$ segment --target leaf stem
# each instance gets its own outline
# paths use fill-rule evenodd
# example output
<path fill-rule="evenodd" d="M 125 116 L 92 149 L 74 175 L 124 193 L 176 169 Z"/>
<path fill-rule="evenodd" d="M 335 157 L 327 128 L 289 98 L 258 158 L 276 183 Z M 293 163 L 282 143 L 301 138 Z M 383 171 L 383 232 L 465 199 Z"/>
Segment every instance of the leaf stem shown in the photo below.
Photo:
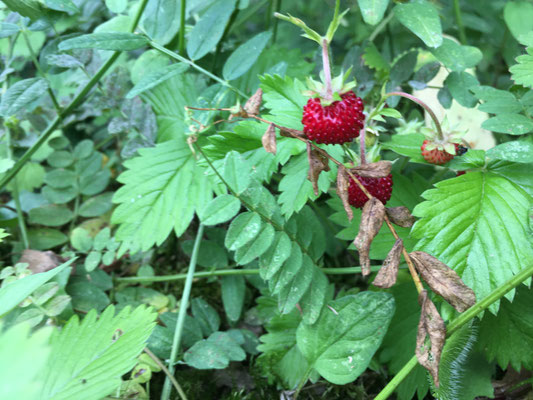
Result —
<path fill-rule="evenodd" d="M 325 87 L 326 91 L 324 95 L 324 98 L 329 101 L 333 98 L 333 95 L 331 79 L 331 74 L 329 56 L 329 46 L 327 38 L 323 38 L 321 46 L 322 48 L 322 56 Z"/>
<path fill-rule="evenodd" d="M 163 362 L 152 352 L 150 351 L 148 347 L 144 347 L 144 352 L 157 364 L 170 380 L 178 393 L 180 396 L 182 400 L 187 400 L 187 398 L 183 390 L 176 379 L 175 378 L 169 371 L 165 366 Z"/>
<path fill-rule="evenodd" d="M 101 78 L 114 63 L 121 53 L 115 51 L 111 56 L 100 68 L 90 80 L 75 97 L 67 107 L 54 119 L 40 136 L 38 140 L 30 147 L 16 163 L 5 175 L 0 181 L 0 190 L 4 188 L 14 177 L 18 173 L 22 167 L 41 146 L 46 142 L 49 137 L 59 126 L 63 118 L 71 114 L 82 101 L 92 88 L 98 83 Z M 130 32 L 134 31 L 147 4 L 148 0 L 142 0 L 141 4 L 130 28 Z"/>
<path fill-rule="evenodd" d="M 390 12 L 376 27 L 369 37 L 369 39 L 368 40 L 372 42 L 381 32 L 387 25 L 392 19 L 394 17 L 394 13 Z"/>
<path fill-rule="evenodd" d="M 179 54 L 184 55 L 185 55 L 185 24 L 186 4 L 186 0 L 180 0 L 180 27 L 178 41 L 178 48 Z"/>
<path fill-rule="evenodd" d="M 461 11 L 460 6 L 460 1 L 458 0 L 454 0 L 453 2 L 453 6 L 455 15 L 455 19 L 458 27 L 460 41 L 462 45 L 466 45 L 467 44 L 467 40 L 465 30 L 462 19 Z"/>
<path fill-rule="evenodd" d="M 481 301 L 476 304 L 458 316 L 455 320 L 451 322 L 447 328 L 447 337 L 451 335 L 495 302 L 502 298 L 505 294 L 515 288 L 533 275 L 533 265 L 531 265 L 497 288 Z M 398 386 L 408 375 L 417 364 L 416 356 L 413 356 L 378 395 L 373 400 L 385 400 L 391 395 Z"/>
<path fill-rule="evenodd" d="M 168 361 L 168 365 L 169 375 L 173 375 L 175 370 L 174 366 L 180 346 L 185 320 L 187 310 L 198 256 L 201 241 L 203 234 L 204 226 L 200 223 L 194 244 L 188 271 L 179 308 L 178 316 L 173 339 L 170 358 Z M 170 380 L 167 375 L 162 391 L 161 400 L 169 400 L 171 392 Z"/>

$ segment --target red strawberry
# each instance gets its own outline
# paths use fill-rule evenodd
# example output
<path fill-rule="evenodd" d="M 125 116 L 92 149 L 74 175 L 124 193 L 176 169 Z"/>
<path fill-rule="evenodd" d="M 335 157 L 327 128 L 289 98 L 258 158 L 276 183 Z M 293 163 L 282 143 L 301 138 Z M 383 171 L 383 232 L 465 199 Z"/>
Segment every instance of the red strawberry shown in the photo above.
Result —
<path fill-rule="evenodd" d="M 457 177 L 465 174 L 467 172 L 465 171 L 457 171 L 456 174 Z"/>
<path fill-rule="evenodd" d="M 391 198 L 393 182 L 391 173 L 388 176 L 380 178 L 372 178 L 362 177 L 355 175 L 365 188 L 367 189 L 370 194 L 378 199 L 384 204 Z M 359 208 L 363 208 L 364 205 L 369 199 L 351 177 L 350 177 L 348 190 L 349 202 L 352 206 Z"/>
<path fill-rule="evenodd" d="M 422 155 L 424 159 L 428 162 L 433 164 L 440 165 L 444 164 L 453 159 L 457 152 L 459 145 L 455 143 L 452 144 L 455 146 L 455 154 L 450 153 L 445 149 L 445 145 L 441 145 L 433 143 L 426 139 L 423 143 L 421 147 Z"/>
<path fill-rule="evenodd" d="M 353 91 L 349 91 L 341 95 L 342 101 L 333 101 L 330 105 L 322 106 L 320 98 L 310 98 L 304 108 L 302 122 L 304 126 L 304 132 L 308 138 L 317 143 L 334 144 L 340 144 L 352 141 L 354 138 L 358 137 L 360 132 L 363 127 L 365 118 L 363 114 L 364 105 L 361 98 L 357 97 Z"/>

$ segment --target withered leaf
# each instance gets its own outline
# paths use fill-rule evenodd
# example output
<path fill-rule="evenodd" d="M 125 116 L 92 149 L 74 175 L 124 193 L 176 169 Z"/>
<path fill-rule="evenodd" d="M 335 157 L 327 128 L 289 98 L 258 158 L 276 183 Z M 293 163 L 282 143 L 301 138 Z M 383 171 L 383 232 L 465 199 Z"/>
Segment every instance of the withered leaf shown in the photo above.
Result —
<path fill-rule="evenodd" d="M 346 169 L 343 165 L 338 167 L 337 178 L 337 186 L 336 191 L 342 202 L 344 208 L 347 214 L 349 221 L 353 220 L 353 211 L 349 203 L 348 186 L 349 188 L 349 180 Z"/>
<path fill-rule="evenodd" d="M 246 102 L 244 107 L 244 111 L 250 115 L 258 115 L 260 111 L 260 109 L 262 102 L 262 97 L 263 93 L 261 88 L 259 88 Z"/>
<path fill-rule="evenodd" d="M 277 148 L 276 135 L 275 128 L 273 124 L 270 124 L 262 137 L 262 144 L 265 150 L 270 153 L 275 154 L 276 154 Z"/>
<path fill-rule="evenodd" d="M 388 208 L 386 210 L 387 215 L 392 223 L 402 227 L 410 227 L 414 225 L 415 219 L 412 215 L 408 208 L 403 206 Z"/>
<path fill-rule="evenodd" d="M 370 262 L 369 253 L 371 244 L 374 238 L 378 233 L 383 223 L 385 215 L 385 207 L 377 198 L 370 198 L 364 206 L 362 212 L 361 221 L 358 234 L 354 241 L 354 245 L 358 250 L 363 277 L 370 274 Z"/>
<path fill-rule="evenodd" d="M 416 341 L 416 349 L 415 353 L 419 363 L 429 371 L 433 378 L 436 387 L 439 388 L 439 366 L 442 350 L 445 342 L 446 334 L 446 328 L 444 323 L 434 304 L 428 297 L 427 291 L 423 290 L 419 295 L 418 300 L 421 307 L 421 312 Z"/>
<path fill-rule="evenodd" d="M 29 249 L 25 249 L 22 254 L 18 262 L 21 263 L 28 263 L 28 269 L 35 273 L 39 273 L 48 271 L 53 269 L 63 262 L 63 259 L 51 251 L 41 251 Z"/>
<path fill-rule="evenodd" d="M 456 272 L 436 258 L 424 252 L 416 251 L 409 254 L 414 262 L 416 267 L 422 278 L 434 292 L 441 296 L 454 307 L 457 311 L 462 312 L 474 305 L 476 301 L 475 295 L 472 289 L 465 285 Z"/>
<path fill-rule="evenodd" d="M 403 246 L 403 241 L 398 238 L 384 261 L 382 266 L 373 282 L 374 286 L 382 288 L 389 288 L 393 286 L 396 282 Z"/>
<path fill-rule="evenodd" d="M 357 166 L 351 169 L 351 172 L 360 176 L 365 177 L 374 178 L 378 178 L 385 177 L 389 175 L 391 171 L 391 167 L 392 163 L 389 161 L 379 161 L 374 163 L 364 164 Z"/>
<path fill-rule="evenodd" d="M 313 148 L 309 142 L 307 142 L 307 152 L 309 164 L 308 178 L 311 182 L 313 186 L 314 194 L 317 195 L 319 194 L 318 185 L 318 179 L 321 172 L 330 170 L 328 163 L 328 159 L 318 151 Z"/>

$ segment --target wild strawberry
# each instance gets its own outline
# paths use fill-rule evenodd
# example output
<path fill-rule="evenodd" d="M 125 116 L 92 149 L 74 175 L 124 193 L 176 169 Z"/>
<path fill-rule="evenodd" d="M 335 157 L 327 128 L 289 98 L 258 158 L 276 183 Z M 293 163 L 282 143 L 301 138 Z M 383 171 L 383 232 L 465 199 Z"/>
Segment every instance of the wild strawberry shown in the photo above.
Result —
<path fill-rule="evenodd" d="M 354 138 L 358 137 L 364 123 L 364 117 L 363 112 L 364 106 L 361 98 L 357 97 L 353 91 L 350 91 L 341 95 L 342 100 L 333 102 L 328 105 L 323 105 L 320 98 L 310 98 L 304 108 L 303 117 L 302 122 L 304 126 L 304 132 L 308 138 L 317 143 L 332 144 L 340 144 L 352 141 Z"/>
<path fill-rule="evenodd" d="M 391 173 L 388 176 L 380 178 L 369 178 L 356 175 L 355 176 L 369 192 L 373 196 L 380 200 L 384 205 L 391 198 L 393 182 Z M 366 195 L 355 182 L 351 177 L 350 177 L 348 191 L 349 199 L 349 203 L 356 208 L 363 208 L 364 204 L 368 201 L 368 197 Z"/>
<path fill-rule="evenodd" d="M 444 164 L 453 159 L 457 152 L 458 144 L 450 144 L 438 144 L 425 139 L 421 147 L 422 155 L 424 159 L 428 162 L 432 164 L 440 165 Z"/>

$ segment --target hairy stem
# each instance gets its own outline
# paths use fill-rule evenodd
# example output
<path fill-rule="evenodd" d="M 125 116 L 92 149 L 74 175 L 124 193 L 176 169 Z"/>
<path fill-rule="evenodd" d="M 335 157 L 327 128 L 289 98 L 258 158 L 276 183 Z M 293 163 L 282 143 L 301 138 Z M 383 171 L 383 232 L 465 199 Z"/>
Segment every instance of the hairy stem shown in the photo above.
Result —
<path fill-rule="evenodd" d="M 365 120 L 365 125 L 362 130 L 361 130 L 359 135 L 360 143 L 360 164 L 362 165 L 366 164 L 366 128 L 365 130 L 366 125 L 366 121 Z"/>
<path fill-rule="evenodd" d="M 200 223 L 194 244 L 188 271 L 182 296 L 176 325 L 172 345 L 170 358 L 168 364 L 169 375 L 173 375 L 175 370 L 174 366 L 181 343 L 181 339 L 183 331 L 193 280 L 201 241 L 203 234 L 204 226 Z M 162 392 L 161 400 L 169 400 L 171 392 L 170 380 L 166 377 Z"/>
<path fill-rule="evenodd" d="M 322 54 L 323 68 L 325 84 L 325 88 L 326 90 L 323 97 L 327 100 L 331 100 L 333 97 L 332 85 L 331 80 L 331 74 L 329 56 L 329 44 L 326 38 L 322 38 Z"/>

